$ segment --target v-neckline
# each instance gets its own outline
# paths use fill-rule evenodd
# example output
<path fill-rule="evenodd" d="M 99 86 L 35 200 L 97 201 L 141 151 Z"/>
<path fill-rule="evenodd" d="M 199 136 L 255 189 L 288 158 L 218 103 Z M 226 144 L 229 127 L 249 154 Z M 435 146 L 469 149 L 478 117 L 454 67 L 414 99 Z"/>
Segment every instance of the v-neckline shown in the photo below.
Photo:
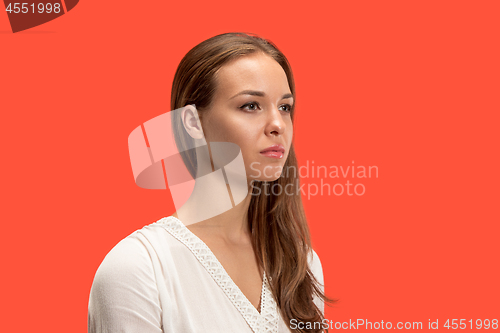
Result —
<path fill-rule="evenodd" d="M 266 274 L 263 271 L 260 301 L 260 313 L 257 309 L 243 293 L 239 287 L 234 282 L 217 258 L 205 242 L 204 242 L 190 230 L 177 218 L 173 216 L 169 216 L 159 220 L 156 223 L 161 225 L 174 237 L 188 247 L 198 260 L 206 269 L 208 272 L 243 316 L 254 332 L 277 332 L 277 324 L 278 318 L 275 303 L 269 288 Z"/>

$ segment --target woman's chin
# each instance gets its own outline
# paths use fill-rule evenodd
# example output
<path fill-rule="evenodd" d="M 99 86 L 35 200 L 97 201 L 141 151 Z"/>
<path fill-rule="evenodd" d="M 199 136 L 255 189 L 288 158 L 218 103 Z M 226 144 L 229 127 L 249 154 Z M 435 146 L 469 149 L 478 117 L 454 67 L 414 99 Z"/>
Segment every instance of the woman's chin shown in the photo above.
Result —
<path fill-rule="evenodd" d="M 272 174 L 274 175 L 267 176 L 261 175 L 257 177 L 258 176 L 251 177 L 251 176 L 247 178 L 251 181 L 264 182 L 272 182 L 280 178 L 281 175 L 280 174 L 276 175 Z"/>
<path fill-rule="evenodd" d="M 256 169 L 258 168 L 251 169 L 249 173 L 248 174 L 248 179 L 264 182 L 269 182 L 274 181 L 281 177 L 282 172 L 284 168 L 280 165 L 276 165 L 272 166 L 268 166 L 261 168 Z"/>

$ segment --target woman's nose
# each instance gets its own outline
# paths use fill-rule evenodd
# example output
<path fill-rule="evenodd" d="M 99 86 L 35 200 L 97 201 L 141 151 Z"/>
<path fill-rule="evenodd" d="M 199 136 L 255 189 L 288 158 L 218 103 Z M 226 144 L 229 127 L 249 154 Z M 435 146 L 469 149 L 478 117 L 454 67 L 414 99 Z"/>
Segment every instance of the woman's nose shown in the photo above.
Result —
<path fill-rule="evenodd" d="M 283 119 L 283 116 L 276 106 L 274 106 L 270 111 L 268 117 L 267 121 L 268 121 L 266 128 L 266 134 L 275 135 L 282 135 L 286 129 L 286 124 Z"/>

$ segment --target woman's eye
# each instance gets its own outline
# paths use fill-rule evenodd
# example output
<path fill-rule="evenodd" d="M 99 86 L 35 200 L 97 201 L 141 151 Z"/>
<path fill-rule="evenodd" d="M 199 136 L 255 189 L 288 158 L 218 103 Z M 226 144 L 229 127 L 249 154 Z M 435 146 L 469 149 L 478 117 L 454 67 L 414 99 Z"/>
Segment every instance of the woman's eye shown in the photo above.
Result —
<path fill-rule="evenodd" d="M 251 103 L 244 104 L 244 105 L 240 107 L 240 109 L 244 109 L 250 111 L 255 111 L 258 107 L 258 103 L 254 102 L 249 102 Z"/>
<path fill-rule="evenodd" d="M 290 111 L 291 113 L 291 107 L 292 109 L 291 105 L 287 104 L 280 106 L 280 109 L 284 110 L 284 111 L 289 113 Z"/>

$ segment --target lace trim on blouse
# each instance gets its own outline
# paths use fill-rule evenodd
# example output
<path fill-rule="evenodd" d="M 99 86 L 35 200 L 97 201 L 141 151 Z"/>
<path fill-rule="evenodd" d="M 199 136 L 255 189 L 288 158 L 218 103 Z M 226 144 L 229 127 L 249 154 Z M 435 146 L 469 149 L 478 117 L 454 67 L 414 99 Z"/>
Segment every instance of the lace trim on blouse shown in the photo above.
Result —
<path fill-rule="evenodd" d="M 260 310 L 260 314 L 257 310 L 234 282 L 210 249 L 203 241 L 194 234 L 178 219 L 173 216 L 169 216 L 158 220 L 155 224 L 161 225 L 174 237 L 187 246 L 212 277 L 243 316 L 253 331 L 255 333 L 277 333 L 278 329 L 278 316 L 277 307 L 269 286 L 266 274 L 264 273 L 261 293 Z"/>

